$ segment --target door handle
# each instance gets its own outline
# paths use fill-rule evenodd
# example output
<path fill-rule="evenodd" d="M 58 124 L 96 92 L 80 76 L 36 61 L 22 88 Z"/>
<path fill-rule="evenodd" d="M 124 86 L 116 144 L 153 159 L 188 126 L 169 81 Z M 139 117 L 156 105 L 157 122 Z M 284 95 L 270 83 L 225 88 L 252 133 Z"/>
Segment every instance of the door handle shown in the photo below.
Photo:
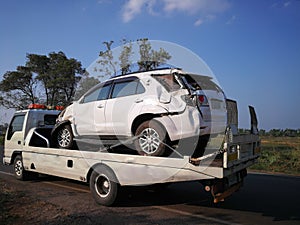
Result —
<path fill-rule="evenodd" d="M 139 98 L 134 101 L 137 103 L 143 102 L 143 99 L 139 99 Z"/>
<path fill-rule="evenodd" d="M 99 108 L 104 108 L 104 105 L 102 104 L 100 104 L 96 107 Z"/>

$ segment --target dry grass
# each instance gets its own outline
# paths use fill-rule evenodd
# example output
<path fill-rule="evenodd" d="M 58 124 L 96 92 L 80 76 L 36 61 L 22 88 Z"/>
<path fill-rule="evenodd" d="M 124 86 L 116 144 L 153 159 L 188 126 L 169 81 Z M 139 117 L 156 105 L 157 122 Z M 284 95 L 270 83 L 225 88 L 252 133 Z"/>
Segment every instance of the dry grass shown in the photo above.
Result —
<path fill-rule="evenodd" d="M 288 174 L 300 175 L 300 137 L 262 137 L 261 140 L 262 151 L 261 156 L 258 163 L 251 167 L 251 169 L 266 171 L 271 172 L 276 172 Z"/>

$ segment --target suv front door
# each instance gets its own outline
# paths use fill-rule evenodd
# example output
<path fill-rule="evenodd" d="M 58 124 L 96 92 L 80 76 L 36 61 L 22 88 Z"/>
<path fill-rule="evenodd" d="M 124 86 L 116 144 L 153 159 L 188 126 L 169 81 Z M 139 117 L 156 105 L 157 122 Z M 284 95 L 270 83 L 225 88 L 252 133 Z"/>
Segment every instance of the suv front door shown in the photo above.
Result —
<path fill-rule="evenodd" d="M 92 90 L 83 97 L 80 102 L 74 105 L 74 122 L 76 129 L 77 133 L 81 136 L 90 136 L 101 135 L 106 133 L 105 118 L 105 114 L 104 116 L 105 111 L 106 103 L 109 93 L 111 86 L 111 82 L 98 86 Z"/>

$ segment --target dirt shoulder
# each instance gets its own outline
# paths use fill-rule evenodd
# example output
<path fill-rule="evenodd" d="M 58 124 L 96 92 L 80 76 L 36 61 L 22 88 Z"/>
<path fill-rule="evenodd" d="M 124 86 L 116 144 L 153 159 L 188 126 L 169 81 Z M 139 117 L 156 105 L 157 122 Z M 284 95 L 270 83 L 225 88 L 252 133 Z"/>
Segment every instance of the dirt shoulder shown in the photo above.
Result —
<path fill-rule="evenodd" d="M 39 224 L 55 224 L 59 225 L 72 224 L 107 224 L 112 222 L 114 212 L 109 212 L 109 208 L 102 207 L 96 204 L 88 191 L 69 190 L 58 186 L 49 185 L 49 183 L 60 182 L 56 180 L 50 180 L 54 178 L 43 178 L 33 181 L 18 181 L 13 176 L 0 173 L 0 224 L 6 225 Z M 124 224 L 117 220 L 117 224 Z"/>
<path fill-rule="evenodd" d="M 67 215 L 67 211 L 60 207 L 45 200 L 38 199 L 31 191 L 35 191 L 30 187 L 22 190 L 15 185 L 11 185 L 10 179 L 7 180 L 0 176 L 0 212 L 1 210 L 0 218 L 1 224 L 45 224 L 50 221 L 56 220 L 63 215 Z"/>

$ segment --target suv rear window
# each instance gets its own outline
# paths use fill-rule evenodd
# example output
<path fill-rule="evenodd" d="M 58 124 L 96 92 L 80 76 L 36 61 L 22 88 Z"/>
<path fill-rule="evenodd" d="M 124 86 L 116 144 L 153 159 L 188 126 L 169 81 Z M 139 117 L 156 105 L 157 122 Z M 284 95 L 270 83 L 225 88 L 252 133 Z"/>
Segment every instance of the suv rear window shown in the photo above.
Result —
<path fill-rule="evenodd" d="M 163 75 L 159 74 L 160 75 L 152 75 L 152 77 L 156 79 L 168 92 L 171 92 L 179 90 L 181 87 L 181 86 L 178 82 L 173 74 L 167 74 Z"/>
<path fill-rule="evenodd" d="M 198 75 L 184 75 L 183 77 L 185 78 L 189 85 L 190 85 L 196 90 L 213 90 L 222 91 L 220 87 L 215 83 L 213 82 L 211 77 Z"/>

